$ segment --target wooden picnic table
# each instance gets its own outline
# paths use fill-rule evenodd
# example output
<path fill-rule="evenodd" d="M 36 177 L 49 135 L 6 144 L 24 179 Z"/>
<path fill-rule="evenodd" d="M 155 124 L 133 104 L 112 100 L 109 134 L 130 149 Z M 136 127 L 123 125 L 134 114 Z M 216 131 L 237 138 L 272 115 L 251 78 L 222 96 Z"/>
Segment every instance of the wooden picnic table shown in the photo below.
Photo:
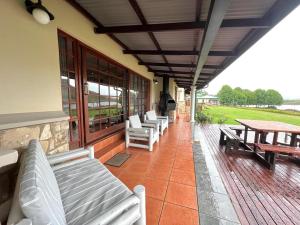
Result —
<path fill-rule="evenodd" d="M 278 134 L 279 132 L 290 133 L 291 133 L 291 137 L 290 146 L 296 146 L 296 141 L 297 135 L 300 135 L 300 126 L 293 125 L 282 122 L 273 121 L 251 120 L 237 119 L 236 121 L 240 123 L 241 125 L 245 126 L 244 139 L 244 144 L 248 143 L 247 142 L 247 138 L 249 129 L 255 131 L 255 136 L 254 143 L 258 143 L 259 139 L 259 136 L 262 135 L 261 142 L 265 142 L 266 134 L 272 132 L 270 133 L 274 133 L 273 140 L 272 144 L 275 145 L 277 144 Z"/>
<path fill-rule="evenodd" d="M 240 123 L 241 125 L 245 126 L 244 138 L 243 142 L 245 149 L 251 150 L 258 160 L 265 164 L 269 169 L 275 169 L 275 161 L 277 153 L 290 151 L 288 152 L 292 153 L 296 152 L 298 156 L 298 150 L 294 151 L 297 144 L 297 137 L 300 133 L 300 126 L 293 125 L 281 122 L 271 121 L 249 120 L 237 119 L 236 121 Z M 292 150 L 278 145 L 278 133 L 280 132 L 291 133 L 291 140 L 289 144 Z M 255 132 L 254 144 L 253 147 L 247 144 L 247 138 L 249 129 Z M 266 138 L 268 133 L 273 133 L 273 139 L 271 145 L 265 145 L 269 143 L 267 143 Z M 257 152 L 257 147 L 265 152 L 263 153 Z"/>

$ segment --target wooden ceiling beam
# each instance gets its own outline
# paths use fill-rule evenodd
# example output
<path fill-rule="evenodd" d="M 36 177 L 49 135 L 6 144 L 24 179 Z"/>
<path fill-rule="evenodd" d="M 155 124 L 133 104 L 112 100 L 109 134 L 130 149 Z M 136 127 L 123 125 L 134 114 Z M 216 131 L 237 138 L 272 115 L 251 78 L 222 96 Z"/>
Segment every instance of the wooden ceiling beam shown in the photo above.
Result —
<path fill-rule="evenodd" d="M 191 80 L 192 82 L 193 78 L 194 77 L 183 76 L 169 75 L 155 74 L 156 77 L 165 77 L 166 76 L 170 78 L 180 79 L 184 79 Z"/>
<path fill-rule="evenodd" d="M 147 26 L 149 25 L 139 5 L 136 0 L 128 0 L 131 6 L 135 12 L 139 19 L 142 24 L 142 26 Z M 157 49 L 157 50 L 161 51 L 162 50 L 159 43 L 156 38 L 152 31 L 148 31 L 148 34 L 150 38 L 154 44 Z M 168 63 L 168 61 L 165 55 L 162 54 L 162 57 L 165 63 Z M 172 68 L 169 67 L 169 70 L 172 71 Z"/>
<path fill-rule="evenodd" d="M 162 70 L 158 70 L 148 69 L 149 72 L 152 72 L 156 74 L 162 74 L 160 75 L 169 74 L 185 74 L 194 75 L 194 72 L 190 71 L 172 71 Z"/>
<path fill-rule="evenodd" d="M 99 21 L 93 16 L 84 8 L 78 3 L 76 1 L 72 0 L 66 0 L 70 5 L 78 11 L 85 17 L 90 21 L 96 25 L 98 27 L 103 27 L 103 24 Z M 108 34 L 110 38 L 120 45 L 124 50 L 130 50 L 129 47 L 114 35 L 112 34 Z M 138 61 L 142 61 L 142 60 L 138 55 L 134 54 L 132 54 Z M 147 65 L 146 67 L 149 69 L 149 68 Z"/>
<path fill-rule="evenodd" d="M 198 55 L 199 53 L 199 51 L 181 50 L 128 50 L 124 49 L 123 52 L 125 54 L 129 54 L 148 55 Z M 230 51 L 210 51 L 209 54 L 209 56 L 236 56 L 236 54 L 234 52 Z"/>
<path fill-rule="evenodd" d="M 94 29 L 95 33 L 100 34 L 124 33 L 150 32 L 169 31 L 174 30 L 201 29 L 205 29 L 206 21 L 196 21 L 192 22 L 187 22 L 171 23 L 149 24 L 135 25 L 131 25 L 103 27 L 97 27 Z M 221 25 L 222 28 L 235 27 L 241 27 L 262 28 L 268 28 L 272 25 L 268 22 L 260 18 L 247 18 L 245 19 L 234 19 L 224 20 Z"/>
<path fill-rule="evenodd" d="M 174 67 L 178 67 L 191 68 L 195 68 L 196 66 L 196 64 L 189 64 L 173 63 L 163 63 L 147 62 L 139 62 L 139 65 L 155 66 L 159 66 Z M 208 69 L 222 69 L 222 67 L 218 65 L 204 65 L 203 68 Z M 150 70 L 152 70 L 151 68 Z"/>

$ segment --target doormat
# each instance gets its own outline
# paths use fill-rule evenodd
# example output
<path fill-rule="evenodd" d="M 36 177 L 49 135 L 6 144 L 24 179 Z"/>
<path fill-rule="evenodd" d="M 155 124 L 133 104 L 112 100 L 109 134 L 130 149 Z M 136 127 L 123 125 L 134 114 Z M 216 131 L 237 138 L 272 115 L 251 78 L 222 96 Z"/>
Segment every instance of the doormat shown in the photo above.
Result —
<path fill-rule="evenodd" d="M 127 159 L 132 155 L 125 153 L 119 153 L 117 154 L 107 161 L 104 163 L 107 165 L 118 167 L 120 167 L 123 163 L 127 161 Z"/>

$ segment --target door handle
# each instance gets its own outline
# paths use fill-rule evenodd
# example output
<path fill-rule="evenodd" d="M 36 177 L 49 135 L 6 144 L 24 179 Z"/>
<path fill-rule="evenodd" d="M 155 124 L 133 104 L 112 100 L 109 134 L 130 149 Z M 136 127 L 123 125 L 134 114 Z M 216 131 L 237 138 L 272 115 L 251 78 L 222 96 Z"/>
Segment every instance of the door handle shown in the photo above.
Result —
<path fill-rule="evenodd" d="M 85 82 L 83 86 L 83 89 L 84 95 L 89 95 L 89 87 L 88 82 Z"/>

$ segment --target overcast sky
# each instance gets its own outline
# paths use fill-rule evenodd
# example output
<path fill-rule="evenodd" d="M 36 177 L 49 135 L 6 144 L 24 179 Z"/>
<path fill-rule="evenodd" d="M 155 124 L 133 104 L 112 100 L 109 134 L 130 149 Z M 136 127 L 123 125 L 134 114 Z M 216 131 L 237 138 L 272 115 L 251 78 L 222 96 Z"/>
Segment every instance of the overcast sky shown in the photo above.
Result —
<path fill-rule="evenodd" d="M 210 94 L 216 94 L 224 84 L 228 84 L 233 87 L 238 87 L 254 90 L 258 88 L 269 89 L 276 89 L 282 94 L 285 99 L 300 99 L 300 6 L 293 11 L 262 38 L 222 73 L 210 83 L 206 91 Z"/>

